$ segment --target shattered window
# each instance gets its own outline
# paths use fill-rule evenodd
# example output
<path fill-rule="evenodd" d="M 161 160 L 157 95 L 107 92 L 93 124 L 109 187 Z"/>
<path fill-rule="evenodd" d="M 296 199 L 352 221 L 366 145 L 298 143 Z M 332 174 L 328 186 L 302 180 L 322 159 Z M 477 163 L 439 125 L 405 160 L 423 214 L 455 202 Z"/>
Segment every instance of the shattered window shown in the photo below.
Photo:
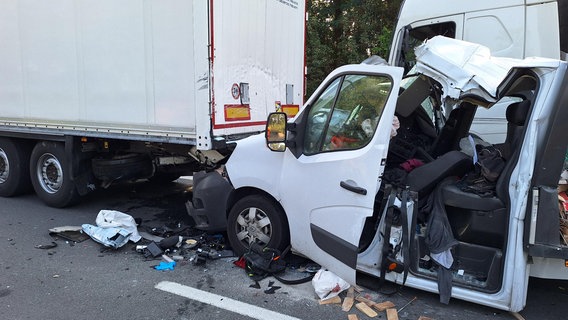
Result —
<path fill-rule="evenodd" d="M 452 22 L 437 23 L 413 28 L 408 30 L 408 34 L 405 37 L 403 47 L 402 45 L 400 56 L 397 65 L 405 68 L 405 74 L 416 64 L 416 59 L 414 51 L 415 47 L 419 46 L 426 40 L 438 35 L 442 35 L 451 38 L 455 38 L 456 27 L 455 22 L 451 21 Z"/>
<path fill-rule="evenodd" d="M 304 143 L 304 154 L 313 154 L 325 151 L 358 149 L 366 145 L 374 135 L 380 116 L 392 87 L 392 78 L 384 76 L 346 75 L 335 80 L 316 101 L 309 112 L 307 128 Z"/>

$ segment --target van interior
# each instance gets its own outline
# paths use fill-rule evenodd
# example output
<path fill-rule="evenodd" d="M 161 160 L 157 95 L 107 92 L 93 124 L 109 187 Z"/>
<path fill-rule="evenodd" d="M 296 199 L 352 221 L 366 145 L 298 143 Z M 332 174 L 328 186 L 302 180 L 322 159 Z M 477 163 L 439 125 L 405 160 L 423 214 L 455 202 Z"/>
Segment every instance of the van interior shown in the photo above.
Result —
<path fill-rule="evenodd" d="M 397 135 L 390 140 L 388 155 L 380 189 L 376 197 L 373 217 L 368 218 L 359 245 L 361 254 L 370 247 L 379 227 L 387 202 L 389 190 L 393 189 L 400 191 L 406 189 L 412 193 L 415 205 L 410 230 L 408 272 L 417 276 L 436 280 L 440 266 L 432 261 L 427 238 L 433 237 L 436 231 L 429 224 L 433 210 L 442 210 L 455 241 L 451 248 L 454 261 L 450 268 L 454 285 L 491 293 L 499 291 L 502 283 L 502 271 L 507 251 L 507 236 L 510 213 L 509 185 L 512 172 L 519 158 L 519 154 L 538 84 L 537 77 L 527 72 L 508 83 L 500 100 L 494 104 L 475 97 L 464 97 L 451 106 L 446 102 L 445 109 L 440 105 L 441 86 L 434 80 L 421 75 L 406 77 L 403 82 L 396 111 L 400 124 Z M 470 135 L 469 130 L 477 110 L 505 103 L 506 135 L 501 143 L 488 143 L 478 136 Z M 363 281 L 367 274 L 359 272 L 358 277 L 364 285 L 373 286 Z M 403 221 L 393 221 L 392 226 L 400 225 Z M 391 247 L 395 255 L 398 249 Z M 485 161 L 484 168 L 479 165 Z"/>

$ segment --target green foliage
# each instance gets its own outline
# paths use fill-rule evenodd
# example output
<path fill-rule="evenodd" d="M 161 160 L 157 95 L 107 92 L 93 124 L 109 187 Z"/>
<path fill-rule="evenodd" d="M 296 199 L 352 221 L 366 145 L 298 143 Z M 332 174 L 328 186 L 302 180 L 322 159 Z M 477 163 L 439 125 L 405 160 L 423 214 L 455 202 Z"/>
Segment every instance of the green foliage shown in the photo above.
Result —
<path fill-rule="evenodd" d="M 307 30 L 307 64 L 308 68 L 307 83 L 307 94 L 309 97 L 329 72 L 342 65 L 353 63 L 359 63 L 371 55 L 378 55 L 387 60 L 394 27 L 401 0 L 307 0 L 308 17 Z"/>

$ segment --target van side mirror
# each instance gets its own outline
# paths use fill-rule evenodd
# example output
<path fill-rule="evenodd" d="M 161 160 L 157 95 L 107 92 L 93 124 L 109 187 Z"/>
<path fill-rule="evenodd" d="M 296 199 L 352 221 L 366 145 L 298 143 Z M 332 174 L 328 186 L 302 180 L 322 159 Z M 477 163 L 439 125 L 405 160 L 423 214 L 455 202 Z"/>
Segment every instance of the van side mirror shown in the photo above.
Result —
<path fill-rule="evenodd" d="M 275 112 L 269 114 L 266 125 L 265 137 L 268 148 L 273 151 L 281 152 L 285 151 L 286 147 L 287 132 L 286 127 L 287 121 L 287 117 L 286 113 L 280 112 Z"/>

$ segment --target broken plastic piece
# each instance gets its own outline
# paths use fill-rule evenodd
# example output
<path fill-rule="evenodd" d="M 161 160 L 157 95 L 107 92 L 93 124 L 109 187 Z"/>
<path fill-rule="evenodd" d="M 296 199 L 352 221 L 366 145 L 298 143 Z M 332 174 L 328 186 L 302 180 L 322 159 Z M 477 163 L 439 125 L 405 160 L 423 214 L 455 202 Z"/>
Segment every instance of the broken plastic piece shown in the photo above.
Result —
<path fill-rule="evenodd" d="M 55 237 L 55 236 L 63 238 L 69 240 L 69 241 L 80 242 L 87 240 L 89 237 L 87 234 L 83 233 L 81 226 L 63 226 L 59 227 L 48 229 L 50 236 Z"/>
<path fill-rule="evenodd" d="M 94 240 L 108 247 L 118 248 L 122 246 L 127 243 L 131 234 L 130 232 L 124 229 L 115 227 L 98 227 L 93 225 L 87 224 L 83 224 L 82 227 L 83 231 L 87 234 Z"/>
<path fill-rule="evenodd" d="M 96 224 L 100 227 L 107 228 L 112 227 L 124 229 L 128 231 L 130 235 L 128 239 L 134 242 L 138 242 L 141 238 L 140 234 L 139 234 L 137 229 L 137 225 L 133 217 L 127 214 L 118 211 L 112 210 L 101 210 L 96 218 Z"/>
<path fill-rule="evenodd" d="M 159 246 L 164 250 L 174 247 L 175 247 L 179 248 L 181 245 L 183 241 L 183 237 L 181 236 L 172 236 L 162 240 L 159 242 Z"/>
<path fill-rule="evenodd" d="M 265 290 L 264 291 L 265 294 L 274 294 L 276 290 L 280 289 L 282 287 L 278 286 L 271 286 L 269 289 Z"/>
<path fill-rule="evenodd" d="M 57 247 L 57 244 L 54 242 L 50 243 L 52 244 L 44 245 L 36 245 L 33 247 L 40 249 L 51 249 Z"/>
<path fill-rule="evenodd" d="M 176 263 L 175 261 L 169 262 L 165 262 L 161 261 L 159 265 L 155 266 L 154 265 L 154 269 L 159 270 L 174 270 Z"/>
<path fill-rule="evenodd" d="M 347 282 L 328 270 L 321 269 L 313 276 L 312 282 L 315 291 L 318 296 L 322 300 L 331 298 L 335 296 L 339 295 L 339 293 L 349 288 L 350 286 Z"/>
<path fill-rule="evenodd" d="M 162 255 L 163 251 L 160 248 L 155 242 L 150 242 L 144 250 L 144 254 L 146 258 L 151 257 L 156 257 Z"/>

